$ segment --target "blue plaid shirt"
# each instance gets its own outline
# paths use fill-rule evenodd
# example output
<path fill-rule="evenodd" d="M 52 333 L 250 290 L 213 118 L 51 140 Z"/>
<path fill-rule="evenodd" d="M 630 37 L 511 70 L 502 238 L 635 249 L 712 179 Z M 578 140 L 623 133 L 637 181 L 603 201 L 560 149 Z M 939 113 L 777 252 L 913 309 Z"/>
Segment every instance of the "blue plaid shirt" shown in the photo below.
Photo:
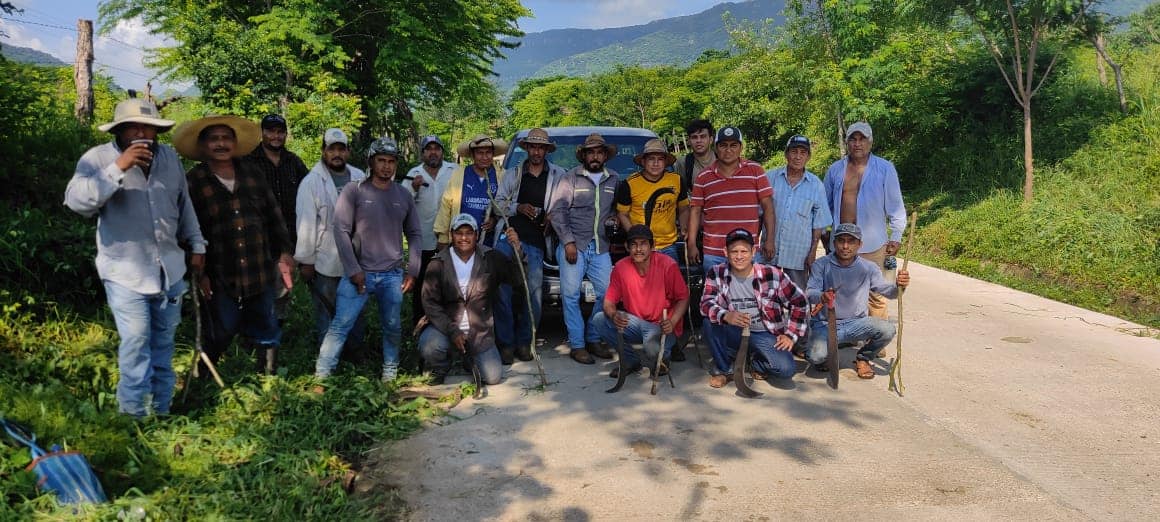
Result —
<path fill-rule="evenodd" d="M 766 172 L 774 192 L 774 204 L 777 230 L 775 259 L 771 263 L 784 269 L 801 270 L 806 268 L 805 261 L 813 242 L 812 237 L 814 229 L 823 229 L 833 224 L 826 198 L 825 187 L 819 178 L 807 170 L 797 185 L 791 187 L 787 179 L 786 166 Z"/>

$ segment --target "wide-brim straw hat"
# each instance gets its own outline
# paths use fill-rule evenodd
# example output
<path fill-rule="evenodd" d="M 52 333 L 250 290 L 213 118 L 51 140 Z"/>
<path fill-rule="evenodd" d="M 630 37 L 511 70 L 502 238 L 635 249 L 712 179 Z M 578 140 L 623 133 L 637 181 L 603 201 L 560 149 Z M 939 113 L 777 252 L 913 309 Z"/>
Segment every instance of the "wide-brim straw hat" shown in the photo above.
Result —
<path fill-rule="evenodd" d="M 258 124 L 250 120 L 238 116 L 226 115 L 214 115 L 183 123 L 176 128 L 173 138 L 173 147 L 184 157 L 196 160 L 202 160 L 198 139 L 200 132 L 209 127 L 223 125 L 230 127 L 234 131 L 236 138 L 236 146 L 231 156 L 237 158 L 248 154 L 254 150 L 261 141 L 261 130 Z"/>
<path fill-rule="evenodd" d="M 457 153 L 462 157 L 469 157 L 472 149 L 489 147 L 493 149 L 493 154 L 497 156 L 505 154 L 509 146 L 505 140 L 484 135 L 478 135 L 461 144 L 457 148 Z"/>
<path fill-rule="evenodd" d="M 166 132 L 175 125 L 175 121 L 160 118 L 159 112 L 154 104 L 144 99 L 131 98 L 118 103 L 115 108 L 113 121 L 97 126 L 101 132 L 111 132 L 119 125 L 123 123 L 140 123 L 158 127 L 159 132 Z"/>
<path fill-rule="evenodd" d="M 671 166 L 676 162 L 676 158 L 673 154 L 669 152 L 663 141 L 659 139 L 651 139 L 646 143 L 641 152 L 634 156 L 634 162 L 638 165 L 642 167 L 645 156 L 649 154 L 660 153 L 665 155 L 666 166 Z"/>
<path fill-rule="evenodd" d="M 577 160 L 583 163 L 584 159 L 583 155 L 585 150 L 593 148 L 604 148 L 606 151 L 607 159 L 610 159 L 617 154 L 617 146 L 607 143 L 599 133 L 591 133 L 585 140 L 581 146 L 577 147 L 576 154 Z"/>
<path fill-rule="evenodd" d="M 557 147 L 553 142 L 551 142 L 548 133 L 542 129 L 538 128 L 535 128 L 530 130 L 526 136 L 517 142 L 518 146 L 526 150 L 526 144 L 534 144 L 546 146 L 548 153 L 554 152 Z"/>

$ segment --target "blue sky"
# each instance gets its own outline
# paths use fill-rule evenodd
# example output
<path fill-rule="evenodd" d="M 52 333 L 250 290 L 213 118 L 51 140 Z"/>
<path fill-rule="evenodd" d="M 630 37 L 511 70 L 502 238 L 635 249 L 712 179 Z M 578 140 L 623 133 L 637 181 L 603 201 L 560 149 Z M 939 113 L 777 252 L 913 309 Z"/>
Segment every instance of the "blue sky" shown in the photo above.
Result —
<path fill-rule="evenodd" d="M 523 0 L 523 4 L 534 13 L 534 17 L 520 19 L 519 26 L 527 33 L 559 28 L 602 28 L 643 24 L 658 19 L 697 13 L 723 2 L 723 0 Z M 75 30 L 77 18 L 96 19 L 98 2 L 94 0 L 10 0 L 25 12 L 10 19 L 0 20 L 0 30 L 8 35 L 0 43 L 28 47 L 48 53 L 67 63 L 74 61 L 76 41 Z M 141 23 L 121 22 L 105 37 L 98 37 L 94 43 L 95 68 L 114 77 L 122 87 L 142 89 L 146 81 L 153 79 L 155 92 L 162 92 L 166 86 L 163 81 L 156 79 L 156 73 L 143 65 L 144 50 L 169 44 L 166 40 L 151 34 Z"/>

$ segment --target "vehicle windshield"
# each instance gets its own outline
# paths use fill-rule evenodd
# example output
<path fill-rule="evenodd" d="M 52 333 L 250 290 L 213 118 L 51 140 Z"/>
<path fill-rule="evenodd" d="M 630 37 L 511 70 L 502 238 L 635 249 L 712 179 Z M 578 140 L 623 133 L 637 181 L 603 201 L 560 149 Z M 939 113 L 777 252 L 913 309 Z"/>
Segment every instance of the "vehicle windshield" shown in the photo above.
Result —
<path fill-rule="evenodd" d="M 633 162 L 633 157 L 642 150 L 645 143 L 651 138 L 647 136 L 606 135 L 605 140 L 618 148 L 617 156 L 606 162 L 606 167 L 617 172 L 622 180 L 642 169 Z M 547 157 L 550 162 L 567 170 L 579 165 L 576 155 L 576 150 L 584 141 L 587 136 L 553 136 L 552 141 L 557 145 L 557 149 Z M 524 161 L 528 154 L 521 148 L 513 144 L 504 160 L 504 168 L 510 168 Z"/>

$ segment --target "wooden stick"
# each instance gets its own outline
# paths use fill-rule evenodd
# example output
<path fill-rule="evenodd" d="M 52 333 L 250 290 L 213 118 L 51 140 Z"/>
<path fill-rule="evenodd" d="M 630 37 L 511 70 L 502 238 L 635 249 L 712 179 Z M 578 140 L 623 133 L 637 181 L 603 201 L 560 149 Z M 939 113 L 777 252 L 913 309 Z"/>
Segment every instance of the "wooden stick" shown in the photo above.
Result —
<path fill-rule="evenodd" d="M 903 396 L 904 388 L 901 371 L 902 355 L 903 309 L 903 296 L 906 288 L 900 288 L 897 299 L 898 313 L 898 322 L 896 336 L 896 356 L 890 367 L 889 373 L 890 379 L 888 389 L 897 393 L 900 397 Z M 906 271 L 911 255 L 911 248 L 917 221 L 917 210 L 911 213 L 905 248 L 906 254 L 900 271 Z"/>

